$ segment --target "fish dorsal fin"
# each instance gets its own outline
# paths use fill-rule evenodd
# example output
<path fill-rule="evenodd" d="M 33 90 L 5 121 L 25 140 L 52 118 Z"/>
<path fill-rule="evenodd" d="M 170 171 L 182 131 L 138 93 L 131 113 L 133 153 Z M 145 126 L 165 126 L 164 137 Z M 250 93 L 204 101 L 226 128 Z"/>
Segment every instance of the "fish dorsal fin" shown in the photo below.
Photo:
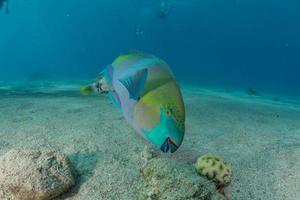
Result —
<path fill-rule="evenodd" d="M 133 75 L 131 75 L 122 79 L 119 79 L 119 80 L 124 86 L 128 90 L 130 98 L 135 100 L 139 100 L 141 97 L 145 85 L 146 79 L 147 81 L 148 69 L 146 68 L 139 70 Z"/>

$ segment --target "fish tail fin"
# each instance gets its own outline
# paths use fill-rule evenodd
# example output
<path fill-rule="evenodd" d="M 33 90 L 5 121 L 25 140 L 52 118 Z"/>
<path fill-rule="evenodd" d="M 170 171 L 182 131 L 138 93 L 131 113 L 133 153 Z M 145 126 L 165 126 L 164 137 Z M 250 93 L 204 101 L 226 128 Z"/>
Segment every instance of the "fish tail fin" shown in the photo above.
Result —
<path fill-rule="evenodd" d="M 80 90 L 81 94 L 85 95 L 89 95 L 94 93 L 94 89 L 93 85 L 87 85 L 80 88 Z"/>

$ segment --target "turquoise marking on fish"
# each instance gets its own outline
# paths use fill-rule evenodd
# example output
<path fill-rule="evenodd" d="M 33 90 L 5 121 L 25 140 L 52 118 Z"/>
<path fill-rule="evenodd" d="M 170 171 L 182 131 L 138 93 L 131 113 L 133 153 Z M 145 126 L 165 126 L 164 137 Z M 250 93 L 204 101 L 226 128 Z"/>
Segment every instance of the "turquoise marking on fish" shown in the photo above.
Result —
<path fill-rule="evenodd" d="M 164 112 L 163 108 L 161 108 L 160 111 L 160 123 L 156 126 L 150 131 L 147 131 L 143 129 L 142 131 L 147 139 L 153 143 L 156 147 L 161 149 L 164 153 L 170 150 L 172 152 L 176 151 L 179 146 L 178 144 L 182 139 L 183 138 L 178 138 L 177 130 L 173 118 L 169 116 Z"/>
<path fill-rule="evenodd" d="M 148 69 L 145 68 L 138 71 L 133 75 L 118 80 L 126 87 L 127 91 L 128 89 L 129 97 L 132 99 L 137 100 L 135 101 L 139 100 L 142 94 L 146 80 L 147 80 Z"/>

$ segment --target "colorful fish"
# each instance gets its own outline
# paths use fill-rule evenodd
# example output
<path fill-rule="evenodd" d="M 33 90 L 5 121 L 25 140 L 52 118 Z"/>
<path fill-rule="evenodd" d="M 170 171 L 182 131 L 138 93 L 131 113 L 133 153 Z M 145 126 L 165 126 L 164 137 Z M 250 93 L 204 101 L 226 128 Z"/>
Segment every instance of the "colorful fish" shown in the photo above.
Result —
<path fill-rule="evenodd" d="M 132 125 L 135 130 L 163 152 L 175 152 L 179 147 L 183 141 L 185 130 L 185 109 L 181 92 L 173 74 L 166 62 L 150 54 L 137 52 L 134 52 L 121 55 L 101 73 L 97 83 L 90 87 L 90 90 L 97 90 L 101 92 L 107 91 L 114 104 L 123 114 L 128 123 Z M 86 86 L 82 91 L 86 94 Z"/>

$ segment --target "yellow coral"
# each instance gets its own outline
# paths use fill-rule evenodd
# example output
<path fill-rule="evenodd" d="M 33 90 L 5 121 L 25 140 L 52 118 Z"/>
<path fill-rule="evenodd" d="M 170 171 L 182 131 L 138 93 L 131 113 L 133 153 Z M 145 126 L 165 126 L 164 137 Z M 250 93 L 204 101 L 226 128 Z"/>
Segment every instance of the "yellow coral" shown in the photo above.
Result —
<path fill-rule="evenodd" d="M 200 157 L 199 157 L 196 162 L 195 167 L 198 173 L 216 182 L 218 186 L 226 187 L 230 184 L 232 176 L 232 172 L 231 168 L 227 163 L 216 156 L 210 155 L 205 155 Z"/>

